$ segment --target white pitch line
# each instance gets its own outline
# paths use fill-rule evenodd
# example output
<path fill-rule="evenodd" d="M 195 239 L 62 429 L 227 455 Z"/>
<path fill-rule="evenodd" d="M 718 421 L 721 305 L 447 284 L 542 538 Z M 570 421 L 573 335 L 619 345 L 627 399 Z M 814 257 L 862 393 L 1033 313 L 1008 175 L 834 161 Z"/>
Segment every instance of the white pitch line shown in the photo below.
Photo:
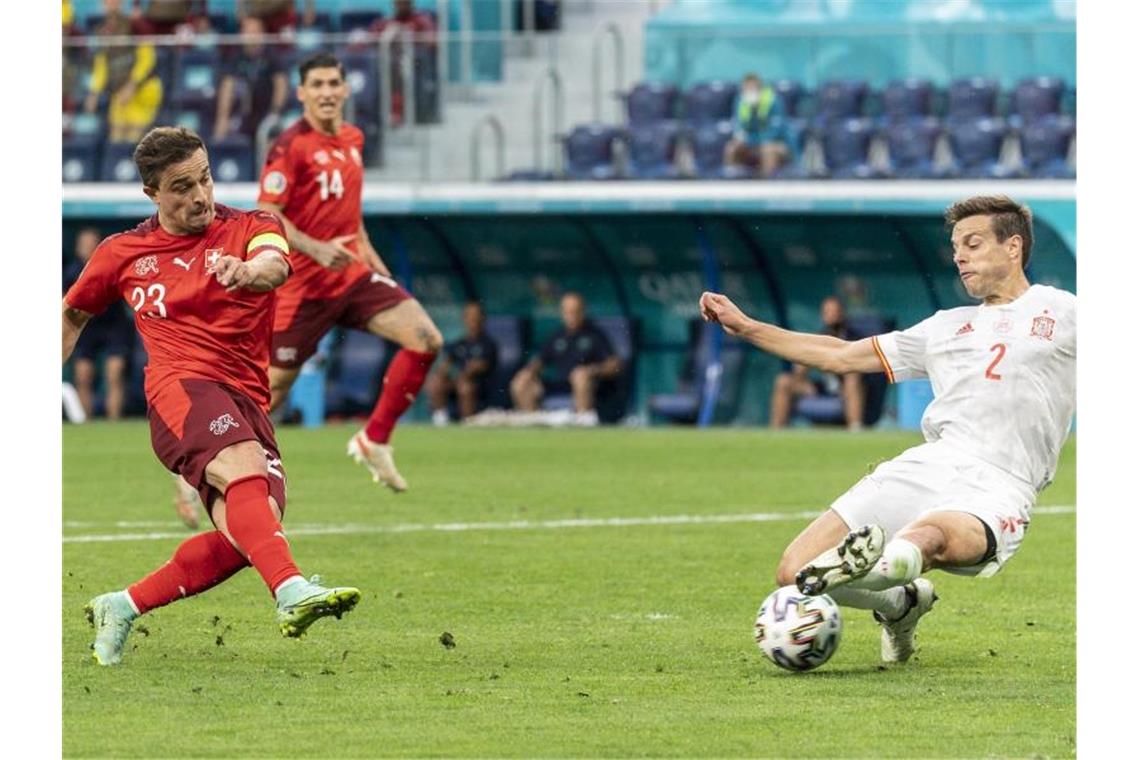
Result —
<path fill-rule="evenodd" d="M 427 532 L 546 530 L 573 528 L 727 524 L 792 521 L 811 519 L 819 515 L 819 510 L 807 511 L 710 515 L 679 515 L 613 518 L 589 518 L 536 521 L 524 521 L 455 523 L 355 524 L 330 525 L 302 524 L 285 528 L 289 536 L 396 534 Z M 64 536 L 63 543 L 137 541 L 186 538 L 188 531 L 176 532 L 161 532 L 77 535 Z M 1073 514 L 1076 506 L 1040 506 L 1033 511 L 1035 515 Z"/>

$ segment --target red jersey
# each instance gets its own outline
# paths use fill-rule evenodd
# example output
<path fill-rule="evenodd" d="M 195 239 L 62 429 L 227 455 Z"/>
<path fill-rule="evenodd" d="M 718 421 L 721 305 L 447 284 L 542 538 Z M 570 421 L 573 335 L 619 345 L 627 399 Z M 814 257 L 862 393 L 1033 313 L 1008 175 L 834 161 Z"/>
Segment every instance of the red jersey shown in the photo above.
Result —
<path fill-rule="evenodd" d="M 340 236 L 358 234 L 362 224 L 363 134 L 357 127 L 344 123 L 335 137 L 314 129 L 303 117 L 279 136 L 270 151 L 262 173 L 258 201 L 274 203 L 282 207 L 283 213 L 302 233 L 318 240 L 327 240 Z M 359 260 L 338 271 L 325 268 L 305 254 L 293 257 L 294 274 L 279 290 L 279 311 L 291 315 L 303 300 L 337 298 L 360 278 L 371 274 L 371 270 Z M 351 242 L 347 247 L 355 251 L 357 243 Z"/>
<path fill-rule="evenodd" d="M 160 389 L 172 381 L 193 378 L 218 381 L 241 391 L 266 409 L 270 399 L 267 372 L 275 291 L 257 292 L 243 288 L 229 293 L 217 282 L 212 269 L 220 257 L 227 254 L 247 261 L 265 250 L 276 250 L 289 256 L 282 226 L 277 216 L 263 211 L 245 212 L 216 204 L 215 218 L 203 234 L 178 236 L 163 230 L 156 215 L 129 231 L 107 237 L 97 248 L 64 299 L 70 307 L 98 315 L 121 296 L 134 308 L 136 325 L 148 354 L 145 388 L 149 403 Z"/>

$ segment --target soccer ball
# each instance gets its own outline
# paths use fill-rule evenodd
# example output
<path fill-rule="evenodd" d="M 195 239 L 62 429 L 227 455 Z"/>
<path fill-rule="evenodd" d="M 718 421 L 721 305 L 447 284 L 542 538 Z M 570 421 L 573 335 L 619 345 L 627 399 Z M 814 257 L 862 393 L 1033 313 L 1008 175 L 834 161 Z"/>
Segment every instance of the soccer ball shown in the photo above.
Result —
<path fill-rule="evenodd" d="M 838 648 L 842 630 L 842 621 L 838 605 L 827 595 L 812 596 L 804 595 L 794 586 L 786 586 L 776 590 L 765 599 L 760 608 L 754 626 L 755 640 L 765 657 L 784 669 L 795 671 L 812 670 L 827 662 Z"/>

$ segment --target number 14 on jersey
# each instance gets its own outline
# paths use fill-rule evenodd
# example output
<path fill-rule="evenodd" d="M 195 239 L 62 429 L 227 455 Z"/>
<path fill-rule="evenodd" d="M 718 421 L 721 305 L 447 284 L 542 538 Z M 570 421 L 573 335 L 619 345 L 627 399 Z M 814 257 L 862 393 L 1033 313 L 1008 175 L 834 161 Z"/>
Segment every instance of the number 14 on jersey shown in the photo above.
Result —
<path fill-rule="evenodd" d="M 326 170 L 317 175 L 317 181 L 320 186 L 320 199 L 324 201 L 328 200 L 330 196 L 335 196 L 338 200 L 343 196 L 344 190 L 344 186 L 340 170 L 335 168 L 331 173 Z"/>

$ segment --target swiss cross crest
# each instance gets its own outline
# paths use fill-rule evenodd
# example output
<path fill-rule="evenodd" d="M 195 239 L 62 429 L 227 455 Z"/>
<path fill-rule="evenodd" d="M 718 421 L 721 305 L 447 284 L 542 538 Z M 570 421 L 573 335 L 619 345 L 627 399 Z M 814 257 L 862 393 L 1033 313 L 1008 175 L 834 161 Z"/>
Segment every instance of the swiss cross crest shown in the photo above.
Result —
<path fill-rule="evenodd" d="M 330 160 L 328 152 L 322 149 L 317 151 L 313 154 L 313 158 L 315 162 L 321 165 L 325 165 L 329 163 Z"/>
<path fill-rule="evenodd" d="M 153 255 L 149 255 L 137 259 L 134 264 L 134 271 L 136 276 L 143 277 L 149 274 L 159 274 L 157 256 Z"/>
<path fill-rule="evenodd" d="M 959 328 L 959 329 L 955 334 L 955 336 L 959 336 L 973 332 L 972 322 L 967 322 Z"/>
<path fill-rule="evenodd" d="M 214 272 L 218 262 L 222 255 L 224 255 L 224 250 L 220 248 L 216 249 L 207 249 L 205 252 L 205 257 L 204 261 L 206 273 L 209 274 Z"/>
<path fill-rule="evenodd" d="M 1055 324 L 1055 320 L 1050 317 L 1042 315 L 1034 318 L 1031 328 L 1030 335 L 1033 337 L 1037 337 L 1045 339 L 1052 340 Z"/>

